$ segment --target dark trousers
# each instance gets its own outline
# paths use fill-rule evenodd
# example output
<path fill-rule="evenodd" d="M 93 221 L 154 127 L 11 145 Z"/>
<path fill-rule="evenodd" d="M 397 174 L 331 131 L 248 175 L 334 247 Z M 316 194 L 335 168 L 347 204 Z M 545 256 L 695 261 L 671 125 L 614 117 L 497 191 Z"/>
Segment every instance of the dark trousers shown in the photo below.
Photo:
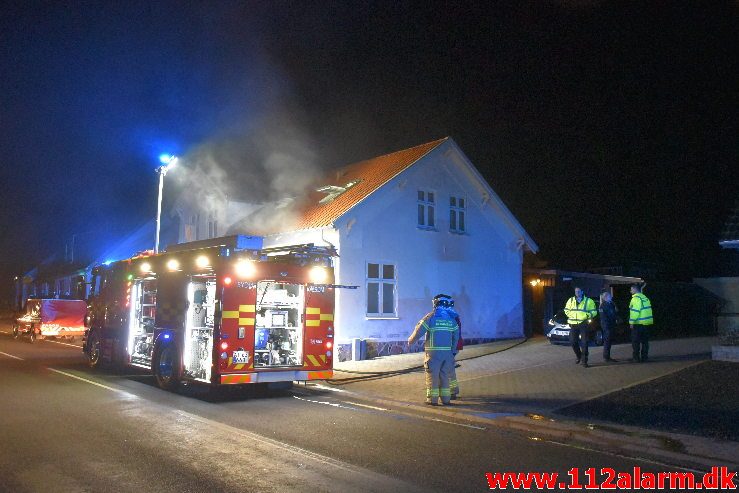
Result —
<path fill-rule="evenodd" d="M 611 351 L 611 346 L 612 328 L 603 326 L 601 328 L 603 339 L 603 358 L 608 361 L 611 357 L 610 353 Z"/>
<path fill-rule="evenodd" d="M 585 323 L 575 324 L 571 324 L 570 335 L 570 342 L 577 359 L 586 362 L 588 361 L 589 347 L 588 349 L 589 333 L 589 328 L 587 322 Z"/>
<path fill-rule="evenodd" d="M 631 334 L 633 357 L 636 360 L 646 361 L 648 357 L 649 345 L 649 336 L 650 326 L 645 325 L 635 324 L 631 330 Z"/>

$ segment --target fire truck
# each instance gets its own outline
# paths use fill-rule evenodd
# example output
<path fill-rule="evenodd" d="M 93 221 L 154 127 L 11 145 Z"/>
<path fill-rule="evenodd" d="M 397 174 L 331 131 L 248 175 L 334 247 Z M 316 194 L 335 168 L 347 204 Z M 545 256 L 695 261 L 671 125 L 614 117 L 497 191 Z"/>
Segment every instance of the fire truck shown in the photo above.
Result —
<path fill-rule="evenodd" d="M 334 301 L 333 248 L 305 244 L 274 248 L 262 248 L 262 238 L 239 235 L 177 245 L 160 254 L 147 253 L 93 268 L 83 349 L 92 368 L 105 364 L 134 366 L 151 371 L 162 389 L 172 390 L 182 383 L 199 382 L 210 385 L 261 384 L 288 386 L 293 382 L 329 378 L 333 375 Z"/>

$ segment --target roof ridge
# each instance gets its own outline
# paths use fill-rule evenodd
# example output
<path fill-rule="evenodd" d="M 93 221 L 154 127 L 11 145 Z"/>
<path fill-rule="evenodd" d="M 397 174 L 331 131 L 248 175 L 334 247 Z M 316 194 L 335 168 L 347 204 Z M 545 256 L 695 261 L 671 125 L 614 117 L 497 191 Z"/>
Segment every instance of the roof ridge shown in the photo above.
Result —
<path fill-rule="evenodd" d="M 335 171 L 339 171 L 356 165 L 383 158 L 387 158 L 396 154 L 408 152 L 418 148 L 433 145 L 429 150 L 431 150 L 450 138 L 449 135 L 445 137 L 427 142 L 410 147 L 375 156 L 348 164 L 335 168 Z"/>

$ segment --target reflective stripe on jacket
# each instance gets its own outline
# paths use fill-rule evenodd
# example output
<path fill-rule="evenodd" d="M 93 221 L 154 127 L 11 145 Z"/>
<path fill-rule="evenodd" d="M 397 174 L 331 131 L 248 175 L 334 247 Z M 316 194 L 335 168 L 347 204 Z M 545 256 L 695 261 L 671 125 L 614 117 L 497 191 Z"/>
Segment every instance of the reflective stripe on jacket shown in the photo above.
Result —
<path fill-rule="evenodd" d="M 582 301 L 578 304 L 576 297 L 571 297 L 567 302 L 564 311 L 568 318 L 568 324 L 579 324 L 593 318 L 597 315 L 597 309 L 594 301 L 586 296 L 583 296 Z"/>
<path fill-rule="evenodd" d="M 629 323 L 633 325 L 650 325 L 654 324 L 651 304 L 650 300 L 642 293 L 637 293 L 632 295 L 629 307 L 630 312 Z"/>
<path fill-rule="evenodd" d="M 411 344 L 424 335 L 425 336 L 424 351 L 436 351 L 443 350 L 450 351 L 457 346 L 459 335 L 459 328 L 453 316 L 446 310 L 437 308 L 435 311 L 429 313 L 418 322 L 409 340 Z"/>

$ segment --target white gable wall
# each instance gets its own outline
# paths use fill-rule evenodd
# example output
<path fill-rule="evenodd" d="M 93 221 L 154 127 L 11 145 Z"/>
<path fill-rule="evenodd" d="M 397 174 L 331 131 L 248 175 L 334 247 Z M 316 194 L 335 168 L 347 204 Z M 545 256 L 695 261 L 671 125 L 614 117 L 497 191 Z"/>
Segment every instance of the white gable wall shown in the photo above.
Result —
<path fill-rule="evenodd" d="M 376 339 L 380 341 L 395 341 L 407 339 L 416 322 L 431 308 L 431 297 L 440 292 L 454 296 L 462 320 L 464 338 L 500 338 L 521 336 L 523 332 L 521 237 L 507 223 L 507 211 L 497 210 L 494 201 L 485 198 L 486 190 L 465 167 L 453 144 L 447 141 L 352 209 L 336 223 L 339 234 L 340 272 L 336 282 L 361 286 L 358 290 L 341 290 L 336 316 L 337 342 L 344 343 L 355 337 Z M 366 316 L 367 291 L 366 262 L 395 264 L 397 271 L 397 317 L 376 319 Z M 417 190 L 435 192 L 436 231 L 430 231 L 417 228 Z M 449 196 L 466 198 L 467 234 L 458 234 L 449 232 Z"/>

